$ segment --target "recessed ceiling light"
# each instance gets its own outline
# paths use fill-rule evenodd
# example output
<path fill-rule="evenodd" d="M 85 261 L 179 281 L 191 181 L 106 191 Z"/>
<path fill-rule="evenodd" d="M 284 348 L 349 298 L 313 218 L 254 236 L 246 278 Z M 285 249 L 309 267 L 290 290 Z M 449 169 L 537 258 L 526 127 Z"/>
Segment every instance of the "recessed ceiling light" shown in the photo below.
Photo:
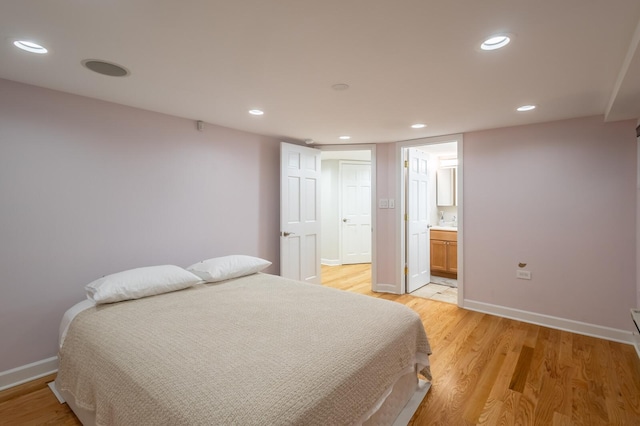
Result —
<path fill-rule="evenodd" d="M 423 128 L 426 127 L 426 124 L 418 123 L 411 125 L 412 128 L 417 129 Z"/>
<path fill-rule="evenodd" d="M 339 139 L 343 140 L 347 140 L 351 138 L 350 136 L 344 135 L 343 136 L 339 136 Z"/>
<path fill-rule="evenodd" d="M 484 41 L 480 46 L 482 50 L 495 50 L 501 48 L 505 46 L 510 42 L 510 38 L 506 35 L 497 35 L 489 38 Z"/>
<path fill-rule="evenodd" d="M 100 74 L 112 77 L 122 77 L 127 76 L 131 73 L 127 69 L 115 63 L 109 62 L 103 60 L 91 59 L 86 59 L 81 62 L 83 66 L 92 71 Z"/>
<path fill-rule="evenodd" d="M 34 53 L 43 54 L 47 53 L 48 51 L 46 48 L 36 43 L 24 40 L 18 40 L 13 42 L 14 46 L 26 51 Z"/>
<path fill-rule="evenodd" d="M 517 111 L 521 112 L 530 111 L 536 108 L 536 106 L 534 105 L 524 105 L 517 108 Z"/>
<path fill-rule="evenodd" d="M 249 110 L 249 113 L 253 115 L 259 116 L 264 114 L 264 111 L 257 109 L 251 109 L 253 110 Z"/>

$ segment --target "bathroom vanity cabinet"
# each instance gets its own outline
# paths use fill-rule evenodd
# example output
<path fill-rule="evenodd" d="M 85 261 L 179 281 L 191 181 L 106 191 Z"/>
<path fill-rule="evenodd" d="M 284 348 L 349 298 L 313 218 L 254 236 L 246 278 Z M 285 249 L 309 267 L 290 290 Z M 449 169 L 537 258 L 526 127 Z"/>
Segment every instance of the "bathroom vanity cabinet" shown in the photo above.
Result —
<path fill-rule="evenodd" d="M 430 240 L 430 252 L 431 274 L 448 278 L 457 278 L 457 231 L 432 230 Z"/>

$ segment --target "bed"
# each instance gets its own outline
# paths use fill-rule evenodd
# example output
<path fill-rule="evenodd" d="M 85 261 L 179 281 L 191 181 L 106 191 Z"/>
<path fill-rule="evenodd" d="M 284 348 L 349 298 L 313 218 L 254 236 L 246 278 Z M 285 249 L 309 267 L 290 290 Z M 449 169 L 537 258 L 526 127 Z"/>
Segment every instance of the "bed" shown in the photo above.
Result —
<path fill-rule="evenodd" d="M 251 274 L 214 283 L 197 284 L 181 290 L 114 303 L 96 304 L 87 300 L 71 308 L 64 317 L 60 332 L 59 370 L 55 386 L 83 424 L 116 425 L 228 425 L 311 425 L 392 424 L 412 396 L 416 406 L 427 391 L 431 377 L 429 369 L 429 343 L 419 316 L 405 305 L 261 273 Z"/>

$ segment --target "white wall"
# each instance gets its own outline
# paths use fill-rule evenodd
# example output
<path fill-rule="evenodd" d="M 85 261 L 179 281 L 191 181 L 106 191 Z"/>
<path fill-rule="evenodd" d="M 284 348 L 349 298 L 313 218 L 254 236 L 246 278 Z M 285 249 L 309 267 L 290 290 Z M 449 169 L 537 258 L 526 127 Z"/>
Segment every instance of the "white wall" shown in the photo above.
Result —
<path fill-rule="evenodd" d="M 0 372 L 57 355 L 58 324 L 66 309 L 84 298 L 84 285 L 101 276 L 131 268 L 169 263 L 185 266 L 210 257 L 235 253 L 260 256 L 274 262 L 268 272 L 279 273 L 279 140 L 211 125 L 202 132 L 196 130 L 194 121 L 155 113 L 12 82 L 0 79 L 0 272 Z"/>

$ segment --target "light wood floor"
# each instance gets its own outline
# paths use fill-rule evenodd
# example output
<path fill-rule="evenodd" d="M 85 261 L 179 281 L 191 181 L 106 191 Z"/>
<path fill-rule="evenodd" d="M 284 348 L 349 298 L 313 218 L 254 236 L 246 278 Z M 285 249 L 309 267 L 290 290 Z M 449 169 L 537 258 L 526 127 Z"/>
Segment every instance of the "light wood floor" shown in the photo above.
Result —
<path fill-rule="evenodd" d="M 323 267 L 323 285 L 403 303 L 413 309 L 421 316 L 432 346 L 431 366 L 434 379 L 431 389 L 412 420 L 412 425 L 640 425 L 640 361 L 632 346 L 533 325 L 461 309 L 452 304 L 405 295 L 376 294 L 370 291 L 370 265 L 351 265 L 340 267 Z M 51 377 L 0 393 L 0 425 L 76 425 L 80 424 L 65 404 L 60 405 L 46 386 Z"/>
<path fill-rule="evenodd" d="M 371 292 L 370 264 L 336 267 L 322 267 L 323 285 L 403 303 L 416 311 L 421 316 L 434 353 L 430 357 L 433 380 L 431 389 L 411 421 L 415 425 L 640 425 L 640 361 L 632 346 L 534 325 L 462 309 L 452 304 L 405 295 L 401 296 Z"/>

